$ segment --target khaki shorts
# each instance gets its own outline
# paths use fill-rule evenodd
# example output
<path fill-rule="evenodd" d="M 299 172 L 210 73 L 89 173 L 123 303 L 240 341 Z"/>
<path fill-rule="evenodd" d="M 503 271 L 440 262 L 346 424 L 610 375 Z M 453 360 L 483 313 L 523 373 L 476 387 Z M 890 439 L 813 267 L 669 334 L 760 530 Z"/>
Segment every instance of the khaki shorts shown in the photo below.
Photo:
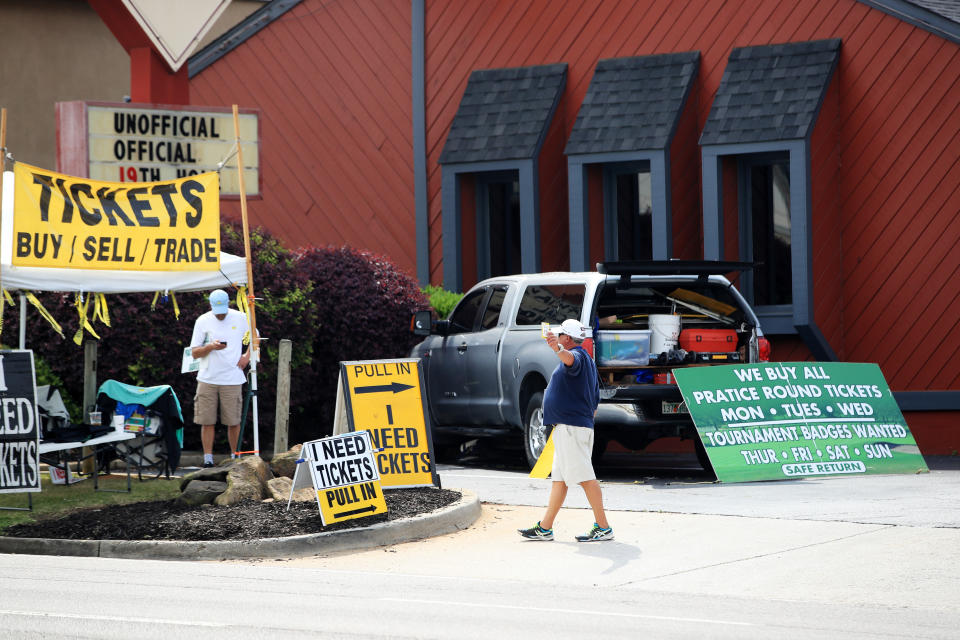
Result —
<path fill-rule="evenodd" d="M 198 381 L 196 393 L 194 399 L 194 423 L 201 425 L 215 425 L 217 421 L 217 411 L 219 405 L 220 417 L 220 422 L 226 426 L 235 426 L 240 424 L 242 409 L 242 384 L 232 385 L 215 385 Z"/>
<path fill-rule="evenodd" d="M 557 424 L 554 428 L 552 434 L 555 450 L 551 475 L 553 481 L 564 481 L 568 487 L 596 478 L 591 459 L 594 440 L 594 429 L 561 424 Z"/>

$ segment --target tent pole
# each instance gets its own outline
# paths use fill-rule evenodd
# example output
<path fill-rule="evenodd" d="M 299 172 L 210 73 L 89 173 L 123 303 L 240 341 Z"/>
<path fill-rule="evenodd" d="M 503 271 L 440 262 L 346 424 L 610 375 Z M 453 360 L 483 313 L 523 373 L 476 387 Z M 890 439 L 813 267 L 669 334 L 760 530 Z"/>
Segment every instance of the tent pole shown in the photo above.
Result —
<path fill-rule="evenodd" d="M 255 301 L 255 294 L 250 243 L 242 148 L 240 137 L 238 105 L 233 103 L 232 107 L 237 153 L 238 182 L 240 197 L 245 255 L 247 270 L 248 301 L 251 353 L 250 363 L 251 369 L 251 381 L 253 421 L 253 452 L 259 455 L 260 451 L 259 442 L 258 409 L 256 390 L 256 376 L 257 362 L 259 358 L 259 338 L 256 326 Z"/>
<path fill-rule="evenodd" d="M 26 318 L 27 314 L 26 299 L 24 294 L 20 293 L 19 297 L 20 303 L 19 341 L 19 349 L 26 349 Z"/>
<path fill-rule="evenodd" d="M 3 179 L 6 167 L 6 141 L 7 119 L 7 112 L 6 108 L 0 108 L 0 195 L 3 191 Z M 2 295 L 2 273 L 0 273 L 0 295 Z M 0 221 L 2 221 L 2 206 L 0 206 Z M 2 318 L 0 318 L 0 323 L 2 323 Z"/>

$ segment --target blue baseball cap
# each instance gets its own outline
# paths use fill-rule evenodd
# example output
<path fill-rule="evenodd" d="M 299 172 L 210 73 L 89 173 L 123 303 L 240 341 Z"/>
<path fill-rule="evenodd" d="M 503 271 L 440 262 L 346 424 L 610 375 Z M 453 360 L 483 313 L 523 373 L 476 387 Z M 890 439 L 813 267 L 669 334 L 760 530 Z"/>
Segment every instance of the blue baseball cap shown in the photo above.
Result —
<path fill-rule="evenodd" d="M 218 289 L 210 293 L 209 300 L 212 312 L 216 315 L 228 313 L 229 307 L 229 296 L 225 291 Z"/>

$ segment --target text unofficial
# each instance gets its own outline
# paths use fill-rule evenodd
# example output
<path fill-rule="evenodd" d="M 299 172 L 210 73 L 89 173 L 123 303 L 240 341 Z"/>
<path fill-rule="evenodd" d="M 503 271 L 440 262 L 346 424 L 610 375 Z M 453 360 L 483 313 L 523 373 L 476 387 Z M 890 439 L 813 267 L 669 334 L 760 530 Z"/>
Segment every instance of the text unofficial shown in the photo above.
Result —
<path fill-rule="evenodd" d="M 12 260 L 13 266 L 144 271 L 215 271 L 219 269 L 220 249 L 219 206 L 219 182 L 217 173 L 206 173 L 167 182 L 133 183 L 104 182 L 75 177 L 17 163 L 14 170 L 15 184 Z"/>

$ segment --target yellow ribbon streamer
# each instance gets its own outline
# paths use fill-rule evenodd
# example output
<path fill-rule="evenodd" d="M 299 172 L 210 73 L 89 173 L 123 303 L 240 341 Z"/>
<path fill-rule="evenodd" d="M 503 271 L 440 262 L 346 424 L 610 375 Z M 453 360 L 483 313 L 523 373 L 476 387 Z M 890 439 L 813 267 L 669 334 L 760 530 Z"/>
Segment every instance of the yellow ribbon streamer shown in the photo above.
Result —
<path fill-rule="evenodd" d="M 238 287 L 235 301 L 237 306 L 238 310 L 246 315 L 249 315 L 247 295 L 245 286 Z"/>
<path fill-rule="evenodd" d="M 40 314 L 53 328 L 62 338 L 65 337 L 61 327 L 57 321 L 53 317 L 43 306 L 41 302 L 36 297 L 32 292 L 24 292 L 25 298 L 37 309 Z"/>
<path fill-rule="evenodd" d="M 99 293 L 94 295 L 94 306 L 93 319 L 94 321 L 99 320 L 109 328 L 111 325 L 107 303 L 104 293 Z"/>
<path fill-rule="evenodd" d="M 180 312 L 178 303 L 176 299 L 175 292 L 169 292 L 170 297 L 172 301 L 173 306 L 176 319 L 179 319 Z M 161 293 L 160 291 L 156 291 L 151 304 L 151 311 L 155 310 L 157 302 Z"/>
<path fill-rule="evenodd" d="M 73 336 L 73 340 L 78 346 L 82 344 L 82 335 L 84 330 L 86 330 L 97 339 L 101 339 L 87 319 L 87 312 L 90 296 L 86 297 L 79 293 L 76 296 L 76 305 L 79 317 L 79 325 L 77 331 Z"/>

